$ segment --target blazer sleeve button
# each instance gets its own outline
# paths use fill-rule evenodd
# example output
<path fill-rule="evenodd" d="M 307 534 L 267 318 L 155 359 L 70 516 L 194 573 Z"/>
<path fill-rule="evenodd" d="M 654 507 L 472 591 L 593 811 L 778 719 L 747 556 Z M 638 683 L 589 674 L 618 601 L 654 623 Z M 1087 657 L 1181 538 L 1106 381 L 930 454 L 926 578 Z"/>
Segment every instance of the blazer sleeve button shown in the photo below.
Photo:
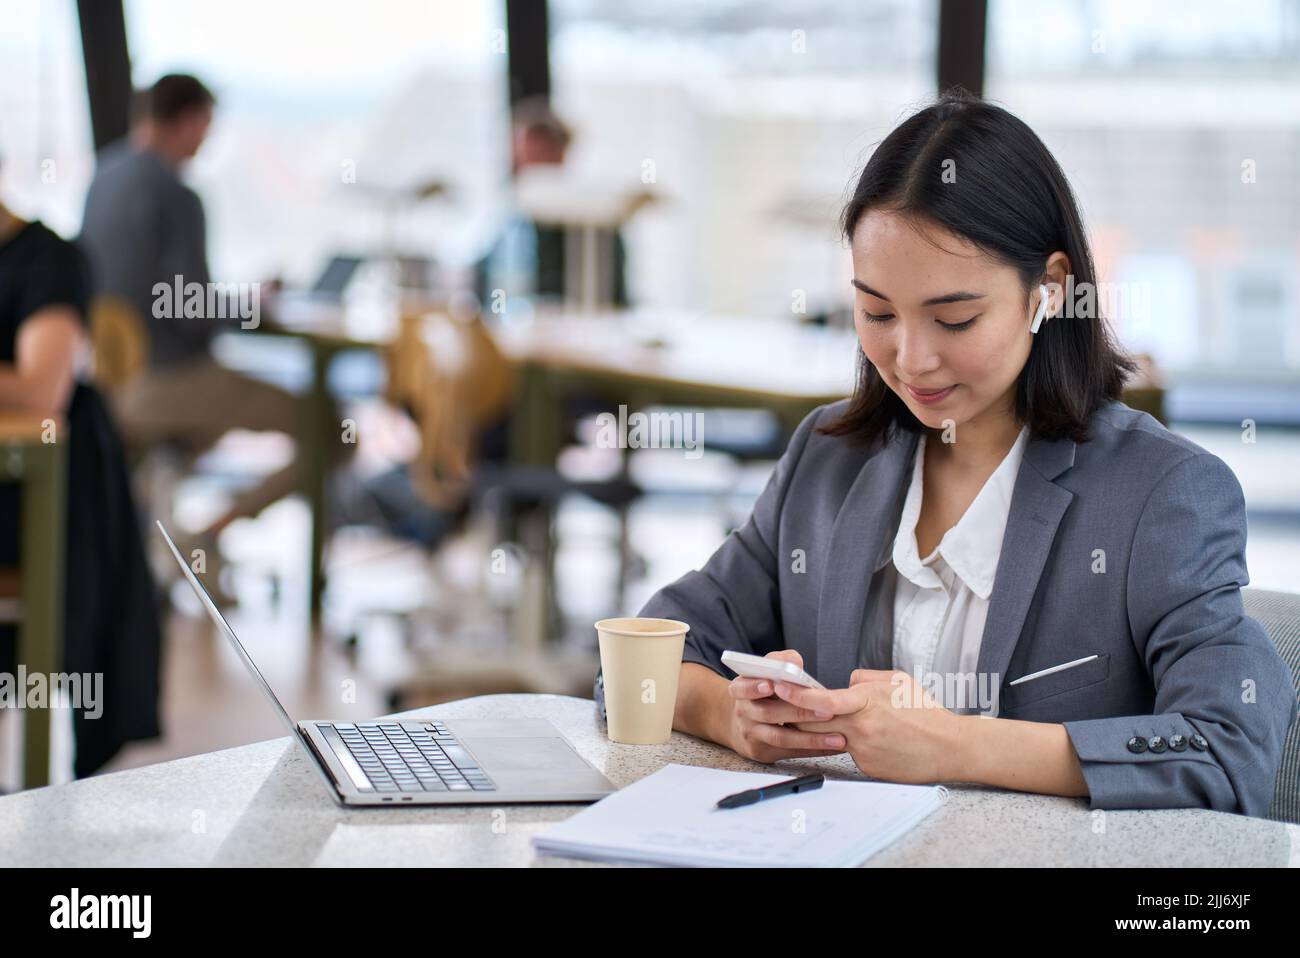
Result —
<path fill-rule="evenodd" d="M 1204 751 L 1208 749 L 1208 742 L 1203 736 L 1198 733 L 1193 735 L 1190 740 L 1192 748 L 1199 751 Z"/>
<path fill-rule="evenodd" d="M 1164 738 L 1158 735 L 1150 738 L 1148 745 L 1151 752 L 1156 753 L 1162 753 L 1166 751 L 1168 747 Z"/>
<path fill-rule="evenodd" d="M 1177 752 L 1185 751 L 1188 747 L 1188 741 L 1186 737 L 1180 734 L 1176 734 L 1169 739 L 1169 746 L 1172 751 Z"/>
<path fill-rule="evenodd" d="M 1146 751 L 1148 746 L 1146 741 L 1140 737 L 1134 736 L 1128 740 L 1127 745 L 1128 750 L 1133 753 L 1141 753 Z"/>

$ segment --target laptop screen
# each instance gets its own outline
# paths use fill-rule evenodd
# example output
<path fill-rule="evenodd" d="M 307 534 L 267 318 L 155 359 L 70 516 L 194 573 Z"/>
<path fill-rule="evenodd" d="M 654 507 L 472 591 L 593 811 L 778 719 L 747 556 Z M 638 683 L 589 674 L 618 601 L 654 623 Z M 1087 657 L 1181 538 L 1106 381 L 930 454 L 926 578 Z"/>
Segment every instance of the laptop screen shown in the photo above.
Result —
<path fill-rule="evenodd" d="M 162 523 L 157 521 L 157 525 L 174 557 L 215 624 L 225 633 L 235 649 L 239 657 L 259 685 L 277 713 L 288 732 L 296 738 L 300 735 L 296 724 L 264 678 L 228 623 L 179 551 Z"/>

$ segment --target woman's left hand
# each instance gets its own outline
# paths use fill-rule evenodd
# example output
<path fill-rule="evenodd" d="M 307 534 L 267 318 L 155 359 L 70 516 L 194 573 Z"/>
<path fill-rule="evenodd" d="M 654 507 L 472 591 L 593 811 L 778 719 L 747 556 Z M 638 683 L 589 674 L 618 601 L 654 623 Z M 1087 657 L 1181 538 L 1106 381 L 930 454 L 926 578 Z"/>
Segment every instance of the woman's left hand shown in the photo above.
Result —
<path fill-rule="evenodd" d="M 965 719 L 943 707 L 905 671 L 857 669 L 852 673 L 849 688 L 830 690 L 813 689 L 782 682 L 774 683 L 777 696 L 798 707 L 835 714 L 829 721 L 797 723 L 799 729 L 812 732 L 839 732 L 845 736 L 846 748 L 861 772 L 873 778 L 904 783 L 932 783 L 958 779 L 961 722 Z"/>

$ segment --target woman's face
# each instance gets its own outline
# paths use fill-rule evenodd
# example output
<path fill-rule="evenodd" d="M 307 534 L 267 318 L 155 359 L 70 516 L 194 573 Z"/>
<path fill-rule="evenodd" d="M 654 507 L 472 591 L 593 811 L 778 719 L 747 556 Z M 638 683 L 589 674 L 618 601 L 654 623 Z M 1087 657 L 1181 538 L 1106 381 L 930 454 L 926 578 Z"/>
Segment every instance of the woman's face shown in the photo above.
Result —
<path fill-rule="evenodd" d="M 863 214 L 852 236 L 855 296 L 855 327 L 863 351 L 883 379 L 925 426 L 937 429 L 1013 414 L 1016 381 L 1028 358 L 1032 341 L 1023 286 L 1015 269 L 993 260 L 968 241 L 934 224 L 882 210 Z M 947 390 L 927 401 L 916 394 Z"/>

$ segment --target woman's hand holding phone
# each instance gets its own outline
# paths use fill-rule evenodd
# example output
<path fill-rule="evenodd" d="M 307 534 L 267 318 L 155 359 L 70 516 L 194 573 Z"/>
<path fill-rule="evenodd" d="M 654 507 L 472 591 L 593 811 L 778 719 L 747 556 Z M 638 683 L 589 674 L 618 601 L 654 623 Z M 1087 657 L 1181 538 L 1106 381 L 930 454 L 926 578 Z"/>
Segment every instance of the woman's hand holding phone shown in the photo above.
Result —
<path fill-rule="evenodd" d="M 962 780 L 965 761 L 962 730 L 969 721 L 944 707 L 912 675 L 901 671 L 856 669 L 851 675 L 849 688 L 833 690 L 810 689 L 780 682 L 775 693 L 788 705 L 808 711 L 835 712 L 835 719 L 801 724 L 800 731 L 825 735 L 839 730 L 850 743 L 847 750 L 861 772 L 870 777 L 893 782 L 918 784 Z"/>
<path fill-rule="evenodd" d="M 846 743 L 843 734 L 810 732 L 789 726 L 794 723 L 827 721 L 833 717 L 831 713 L 803 708 L 776 697 L 772 680 L 738 676 L 729 682 L 730 708 L 727 718 L 728 745 L 736 752 L 755 761 L 768 764 L 782 759 L 834 755 L 845 751 Z M 793 663 L 802 669 L 802 656 L 795 650 L 782 650 L 770 653 L 765 657 Z"/>

